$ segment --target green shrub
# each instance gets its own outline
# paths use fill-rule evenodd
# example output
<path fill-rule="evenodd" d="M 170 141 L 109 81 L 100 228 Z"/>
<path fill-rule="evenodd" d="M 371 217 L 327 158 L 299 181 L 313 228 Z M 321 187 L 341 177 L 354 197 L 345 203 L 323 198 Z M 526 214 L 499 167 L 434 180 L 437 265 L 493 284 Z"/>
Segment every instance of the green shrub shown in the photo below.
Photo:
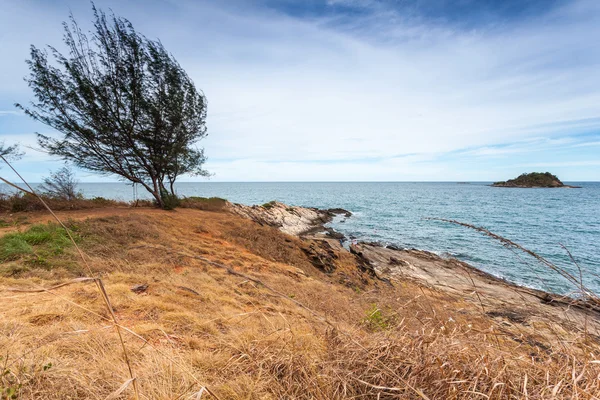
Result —
<path fill-rule="evenodd" d="M 179 206 L 180 206 L 180 200 L 178 196 L 170 193 L 168 191 L 164 190 L 162 191 L 161 192 L 161 198 L 163 203 L 163 207 L 162 208 L 166 210 L 172 210 Z M 155 205 L 158 206 L 158 205 L 155 201 Z"/>
<path fill-rule="evenodd" d="M 108 206 L 112 206 L 119 205 L 117 201 L 109 199 L 99 196 L 98 196 L 91 199 L 89 200 L 93 203 L 98 206 L 104 207 Z"/>
<path fill-rule="evenodd" d="M 362 322 L 371 330 L 374 331 L 385 330 L 389 329 L 394 319 L 387 315 L 375 304 L 374 303 L 370 309 L 367 312 L 365 317 Z"/>
<path fill-rule="evenodd" d="M 23 238 L 14 234 L 9 234 L 0 239 L 0 258 L 3 262 L 5 261 L 14 260 L 24 255 L 32 254 L 33 250 L 32 246 L 27 243 Z"/>
<path fill-rule="evenodd" d="M 263 204 L 262 207 L 266 209 L 270 209 L 274 207 L 276 203 L 275 201 L 270 201 L 270 202 Z"/>
<path fill-rule="evenodd" d="M 180 207 L 185 208 L 190 208 L 208 211 L 219 211 L 223 210 L 227 202 L 225 199 L 214 197 L 207 198 L 203 197 L 192 196 L 180 199 Z"/>
<path fill-rule="evenodd" d="M 50 259 L 55 256 L 62 254 L 72 244 L 65 230 L 57 224 L 48 223 L 33 225 L 23 232 L 8 233 L 0 238 L 0 262 L 22 260 L 27 264 L 37 267 L 42 267 L 47 268 L 51 267 Z M 72 233 L 75 239 L 79 238 L 76 233 Z M 9 270 L 13 271 L 14 267 Z"/>

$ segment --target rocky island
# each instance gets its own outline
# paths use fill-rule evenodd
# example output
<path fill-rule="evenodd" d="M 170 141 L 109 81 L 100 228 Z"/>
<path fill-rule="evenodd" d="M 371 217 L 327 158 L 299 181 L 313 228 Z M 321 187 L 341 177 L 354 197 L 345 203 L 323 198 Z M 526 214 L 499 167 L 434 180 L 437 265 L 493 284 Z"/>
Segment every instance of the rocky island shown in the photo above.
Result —
<path fill-rule="evenodd" d="M 505 181 L 495 182 L 490 186 L 497 187 L 526 188 L 580 188 L 577 186 L 572 186 L 563 184 L 556 175 L 554 175 L 549 172 L 542 173 L 536 172 L 525 173 L 516 178 Z"/>

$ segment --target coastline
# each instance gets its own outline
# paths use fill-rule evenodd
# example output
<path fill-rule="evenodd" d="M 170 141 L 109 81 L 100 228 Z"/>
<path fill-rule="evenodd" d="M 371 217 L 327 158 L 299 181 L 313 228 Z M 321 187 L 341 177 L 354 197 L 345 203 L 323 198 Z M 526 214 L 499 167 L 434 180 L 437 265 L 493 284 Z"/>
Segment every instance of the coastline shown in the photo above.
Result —
<path fill-rule="evenodd" d="M 405 249 L 394 246 L 385 246 L 379 243 L 355 240 L 346 248 L 343 244 L 347 239 L 343 234 L 325 226 L 336 215 L 344 214 L 348 218 L 353 214 L 345 209 L 321 209 L 286 205 L 278 202 L 273 202 L 273 207 L 235 205 L 232 212 L 247 218 L 249 213 L 238 210 L 252 210 L 251 219 L 260 224 L 266 224 L 277 228 L 285 233 L 297 232 L 293 234 L 303 240 L 326 243 L 326 249 L 351 254 L 356 258 L 361 269 L 367 271 L 380 280 L 391 284 L 407 280 L 479 303 L 482 308 L 489 309 L 489 315 L 507 315 L 514 320 L 525 321 L 531 319 L 543 320 L 558 310 L 574 310 L 575 318 L 581 323 L 592 315 L 596 327 L 600 329 L 600 304 L 590 299 L 579 299 L 521 285 L 493 275 L 455 257 L 443 257 L 430 251 L 414 249 Z"/>
<path fill-rule="evenodd" d="M 334 215 L 347 215 L 346 210 L 294 207 L 272 202 L 259 206 L 243 206 L 225 202 L 197 200 L 171 211 L 148 207 L 113 207 L 57 211 L 56 215 L 78 234 L 79 242 L 99 276 L 120 320 L 136 336 L 127 336 L 127 345 L 145 348 L 134 353 L 136 373 L 148 393 L 163 382 L 156 372 L 180 383 L 183 369 L 193 368 L 220 398 L 247 398 L 248 392 L 259 398 L 285 398 L 294 387 L 294 394 L 337 399 L 341 387 L 354 397 L 377 398 L 383 388 L 402 388 L 407 379 L 431 399 L 476 390 L 485 393 L 503 385 L 510 394 L 521 395 L 524 373 L 529 376 L 528 391 L 534 398 L 547 398 L 549 379 L 569 396 L 572 387 L 561 385 L 574 375 L 586 373 L 585 382 L 596 382 L 597 372 L 587 357 L 600 346 L 600 316 L 595 304 L 524 288 L 494 277 L 458 260 L 446 259 L 426 251 L 381 246 L 375 243 L 357 242 L 348 246 L 323 228 Z M 11 360 L 21 360 L 28 365 L 40 365 L 39 379 L 24 381 L 22 395 L 44 393 L 44 398 L 66 398 L 72 391 L 65 381 L 78 380 L 81 398 L 106 398 L 122 384 L 123 372 L 117 343 L 105 320 L 84 310 L 97 310 L 99 299 L 95 287 L 80 280 L 86 273 L 73 248 L 49 252 L 49 243 L 62 243 L 61 237 L 48 236 L 49 242 L 33 243 L 33 251 L 4 264 L 0 281 L 0 295 L 12 300 L 0 304 L 1 330 L 8 334 L 18 327 L 19 334 L 2 343 Z M 3 229 L 12 238 L 28 238 L 31 232 L 57 232 L 49 214 L 35 211 L 10 216 L 16 221 Z M 108 372 L 111 380 L 103 387 L 90 384 L 91 379 Z M 181 393 L 181 384 L 165 387 L 164 393 Z M 184 362 L 184 368 L 172 363 L 165 353 Z M 57 366 L 47 373 L 40 367 L 50 362 Z M 90 364 L 87 349 L 94 350 L 94 362 Z M 49 290 L 60 290 L 60 297 L 50 296 Z M 17 293 L 34 290 L 38 295 Z M 595 393 L 597 386 L 585 386 Z M 186 388 L 196 380 L 187 379 Z"/>

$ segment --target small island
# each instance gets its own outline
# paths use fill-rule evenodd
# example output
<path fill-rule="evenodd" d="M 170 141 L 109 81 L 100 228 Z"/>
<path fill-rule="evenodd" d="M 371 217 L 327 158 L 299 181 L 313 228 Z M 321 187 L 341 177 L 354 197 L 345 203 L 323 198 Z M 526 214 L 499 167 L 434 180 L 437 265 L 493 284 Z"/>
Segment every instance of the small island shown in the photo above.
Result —
<path fill-rule="evenodd" d="M 531 173 L 525 173 L 516 178 L 505 181 L 495 182 L 490 186 L 497 187 L 526 188 L 581 188 L 578 186 L 572 186 L 563 184 L 557 176 L 552 174 L 549 172 L 542 173 L 538 172 L 533 172 Z"/>

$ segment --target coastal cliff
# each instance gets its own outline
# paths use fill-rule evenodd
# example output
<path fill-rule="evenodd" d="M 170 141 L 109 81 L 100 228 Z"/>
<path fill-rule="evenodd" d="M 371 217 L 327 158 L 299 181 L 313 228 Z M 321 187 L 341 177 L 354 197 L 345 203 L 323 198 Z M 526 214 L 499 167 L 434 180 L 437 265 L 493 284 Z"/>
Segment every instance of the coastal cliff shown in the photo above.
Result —
<path fill-rule="evenodd" d="M 421 251 L 383 247 L 373 243 L 354 243 L 347 248 L 326 233 L 323 225 L 336 214 L 349 215 L 345 210 L 319 210 L 274 203 L 251 207 L 197 199 L 174 211 L 146 208 L 112 207 L 55 212 L 69 229 L 89 265 L 85 265 L 62 229 L 44 212 L 6 214 L 0 233 L 0 364 L 0 393 L 16 394 L 18 399 L 111 398 L 134 398 L 129 367 L 144 398 L 271 399 L 287 398 L 444 399 L 496 399 L 522 398 L 543 399 L 593 398 L 599 393 L 600 353 L 598 313 L 594 304 L 512 285 L 461 262 Z M 102 301 L 105 292 L 123 334 L 122 344 L 115 330 L 115 325 Z M 128 364 L 124 361 L 123 348 L 128 352 Z"/>
<path fill-rule="evenodd" d="M 489 274 L 455 258 L 443 258 L 431 252 L 413 249 L 401 249 L 393 246 L 385 247 L 377 243 L 357 242 L 350 245 L 348 250 L 339 244 L 329 233 L 308 235 L 306 239 L 323 244 L 319 246 L 311 246 L 312 251 L 318 254 L 312 258 L 317 260 L 318 267 L 328 272 L 335 271 L 333 252 L 349 252 L 355 256 L 359 267 L 369 272 L 379 280 L 387 282 L 404 282 L 408 280 L 479 304 L 489 316 L 522 322 L 534 320 L 543 321 L 555 313 L 559 309 L 570 309 L 568 320 L 584 324 L 591 311 L 593 318 L 587 321 L 600 331 L 600 304 L 572 299 L 546 292 L 517 285 Z M 286 233 L 295 232 L 323 232 L 325 223 L 330 221 L 331 211 L 299 207 L 290 207 L 280 203 L 273 203 L 273 207 L 267 208 L 256 206 L 251 207 L 238 205 L 233 209 L 237 214 L 275 227 Z M 323 259 L 331 261 L 328 266 L 323 263 Z M 347 210 L 340 210 L 347 215 L 352 215 Z"/>

